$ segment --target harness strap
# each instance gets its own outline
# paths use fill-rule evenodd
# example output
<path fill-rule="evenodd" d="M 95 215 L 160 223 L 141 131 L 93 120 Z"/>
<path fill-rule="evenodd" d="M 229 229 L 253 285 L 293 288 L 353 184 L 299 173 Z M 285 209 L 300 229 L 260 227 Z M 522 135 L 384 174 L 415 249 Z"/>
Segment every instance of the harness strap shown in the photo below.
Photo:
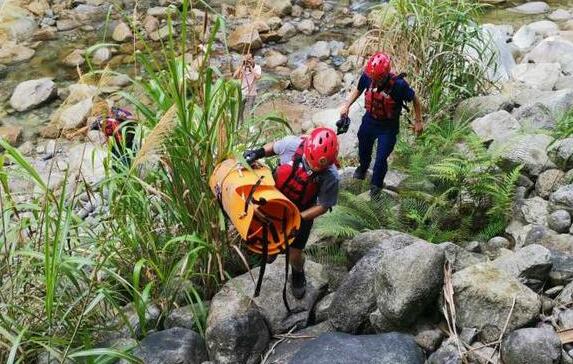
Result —
<path fill-rule="evenodd" d="M 262 253 L 262 260 L 258 277 L 257 283 L 255 288 L 254 297 L 258 297 L 262 286 L 263 279 L 266 267 L 268 256 L 268 228 L 267 224 L 263 224 L 262 245 L 263 250 Z"/>
<path fill-rule="evenodd" d="M 248 210 L 249 204 L 252 202 L 254 194 L 256 190 L 260 185 L 264 176 L 260 176 L 256 183 L 253 185 L 245 202 L 243 214 L 246 215 Z"/>
<path fill-rule="evenodd" d="M 290 257 L 290 247 L 286 230 L 287 211 L 285 207 L 282 223 L 283 232 L 286 246 L 285 249 L 285 276 L 282 295 L 283 301 L 288 314 L 292 313 L 288 302 L 287 295 L 287 286 L 289 273 Z"/>

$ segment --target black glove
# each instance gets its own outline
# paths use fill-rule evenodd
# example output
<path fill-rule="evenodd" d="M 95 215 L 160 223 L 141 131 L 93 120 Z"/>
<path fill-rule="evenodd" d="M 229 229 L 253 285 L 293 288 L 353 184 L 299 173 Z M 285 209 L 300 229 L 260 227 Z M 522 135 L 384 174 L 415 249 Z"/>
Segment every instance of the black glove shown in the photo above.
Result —
<path fill-rule="evenodd" d="M 248 150 L 244 152 L 243 156 L 247 163 L 252 166 L 255 161 L 265 156 L 265 152 L 264 148 L 258 148 L 260 149 L 252 150 Z"/>
<path fill-rule="evenodd" d="M 337 129 L 337 135 L 345 133 L 348 131 L 351 121 L 349 117 L 347 115 L 343 115 L 336 123 Z"/>

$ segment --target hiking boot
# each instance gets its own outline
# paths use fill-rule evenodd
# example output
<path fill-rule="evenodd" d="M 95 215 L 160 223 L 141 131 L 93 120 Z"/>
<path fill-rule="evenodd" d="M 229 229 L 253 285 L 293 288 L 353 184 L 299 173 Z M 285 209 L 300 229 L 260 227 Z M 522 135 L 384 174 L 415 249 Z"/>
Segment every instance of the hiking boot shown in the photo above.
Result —
<path fill-rule="evenodd" d="M 370 191 L 369 194 L 372 201 L 377 201 L 380 197 L 380 196 L 382 189 L 383 188 L 375 185 L 371 185 Z"/>
<path fill-rule="evenodd" d="M 300 272 L 298 272 L 294 269 L 292 270 L 291 281 L 291 291 L 293 295 L 296 299 L 301 299 L 304 297 L 306 290 L 306 280 L 304 270 Z"/>
<path fill-rule="evenodd" d="M 363 180 L 365 179 L 367 171 L 362 169 L 363 168 L 357 167 L 354 172 L 353 177 L 354 179 Z"/>

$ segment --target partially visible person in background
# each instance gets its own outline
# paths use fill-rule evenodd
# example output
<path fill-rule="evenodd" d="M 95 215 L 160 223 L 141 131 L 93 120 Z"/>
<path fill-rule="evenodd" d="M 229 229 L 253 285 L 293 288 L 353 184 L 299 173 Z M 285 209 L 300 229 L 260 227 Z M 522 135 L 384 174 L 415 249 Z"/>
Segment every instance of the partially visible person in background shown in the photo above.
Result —
<path fill-rule="evenodd" d="M 253 115 L 257 91 L 256 82 L 260 79 L 262 74 L 261 67 L 255 63 L 254 59 L 251 53 L 247 53 L 243 58 L 242 64 L 235 72 L 233 76 L 235 78 L 241 80 L 242 94 L 242 101 L 239 118 L 241 125 L 244 120 L 244 114 L 247 113 L 249 117 Z"/>
<path fill-rule="evenodd" d="M 135 125 L 136 120 L 132 113 L 122 108 L 110 107 L 104 99 L 96 102 L 92 108 L 91 116 L 88 120 L 88 125 L 66 136 L 71 139 L 83 134 L 86 135 L 91 130 L 100 130 L 105 136 L 107 140 L 112 139 L 112 153 L 124 166 L 129 166 L 134 153 Z"/>

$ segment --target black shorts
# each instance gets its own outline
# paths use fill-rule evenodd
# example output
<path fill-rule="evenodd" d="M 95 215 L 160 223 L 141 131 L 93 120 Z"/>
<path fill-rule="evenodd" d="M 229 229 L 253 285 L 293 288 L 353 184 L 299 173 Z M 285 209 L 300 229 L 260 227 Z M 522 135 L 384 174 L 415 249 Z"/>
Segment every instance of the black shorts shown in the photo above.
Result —
<path fill-rule="evenodd" d="M 293 248 L 300 249 L 300 250 L 304 249 L 309 238 L 311 230 L 313 224 L 313 220 L 302 220 L 301 223 L 300 228 L 293 242 L 290 246 Z"/>

